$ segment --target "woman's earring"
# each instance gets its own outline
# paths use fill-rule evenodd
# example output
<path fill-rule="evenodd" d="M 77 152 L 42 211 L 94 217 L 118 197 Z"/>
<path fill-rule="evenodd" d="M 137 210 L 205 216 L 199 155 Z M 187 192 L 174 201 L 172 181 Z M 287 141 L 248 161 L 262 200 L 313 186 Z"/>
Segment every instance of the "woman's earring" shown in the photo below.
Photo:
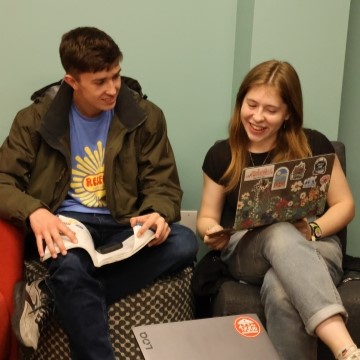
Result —
<path fill-rule="evenodd" d="M 284 120 L 283 125 L 283 129 L 286 130 L 286 120 Z"/>

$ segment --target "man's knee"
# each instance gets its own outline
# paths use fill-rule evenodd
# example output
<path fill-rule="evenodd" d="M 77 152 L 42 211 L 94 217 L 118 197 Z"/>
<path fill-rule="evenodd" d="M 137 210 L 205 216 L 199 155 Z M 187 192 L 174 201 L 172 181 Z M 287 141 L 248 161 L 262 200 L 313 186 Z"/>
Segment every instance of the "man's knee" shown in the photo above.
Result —
<path fill-rule="evenodd" d="M 90 255 L 83 249 L 72 249 L 68 251 L 66 255 L 57 254 L 59 256 L 55 259 L 51 259 L 49 264 L 48 271 L 51 277 L 55 277 L 60 279 L 65 276 L 68 280 L 72 279 L 74 280 L 86 273 L 91 272 L 94 267 L 91 260 Z"/>
<path fill-rule="evenodd" d="M 194 260 L 198 251 L 199 246 L 197 237 L 193 231 L 187 227 L 180 224 L 173 224 L 171 227 L 171 231 L 170 235 L 168 239 L 171 250 L 174 256 L 182 258 L 190 261 Z"/>

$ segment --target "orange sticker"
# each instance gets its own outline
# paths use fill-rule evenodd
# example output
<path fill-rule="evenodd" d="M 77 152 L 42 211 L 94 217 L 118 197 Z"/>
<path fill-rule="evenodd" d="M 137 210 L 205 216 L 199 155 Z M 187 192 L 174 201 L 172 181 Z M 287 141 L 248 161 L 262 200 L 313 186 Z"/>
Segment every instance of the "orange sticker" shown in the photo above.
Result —
<path fill-rule="evenodd" d="M 250 317 L 245 316 L 241 316 L 237 318 L 236 318 L 234 322 L 234 326 L 237 332 L 243 336 L 248 337 L 255 337 L 259 335 L 261 331 L 261 327 L 257 321 Z"/>

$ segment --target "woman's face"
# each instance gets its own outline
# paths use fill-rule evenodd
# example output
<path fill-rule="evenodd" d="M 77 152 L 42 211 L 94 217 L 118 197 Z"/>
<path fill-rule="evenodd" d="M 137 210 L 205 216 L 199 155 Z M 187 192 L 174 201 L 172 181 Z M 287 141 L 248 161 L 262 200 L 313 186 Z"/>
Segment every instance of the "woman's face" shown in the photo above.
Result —
<path fill-rule="evenodd" d="M 276 88 L 270 85 L 259 85 L 250 89 L 246 95 L 242 104 L 241 111 L 241 120 L 250 141 L 250 144 L 248 150 L 252 152 L 256 152 L 260 153 L 269 151 L 276 146 L 277 133 L 283 125 L 283 123 L 289 119 L 290 115 L 288 111 L 287 106 L 280 97 Z"/>

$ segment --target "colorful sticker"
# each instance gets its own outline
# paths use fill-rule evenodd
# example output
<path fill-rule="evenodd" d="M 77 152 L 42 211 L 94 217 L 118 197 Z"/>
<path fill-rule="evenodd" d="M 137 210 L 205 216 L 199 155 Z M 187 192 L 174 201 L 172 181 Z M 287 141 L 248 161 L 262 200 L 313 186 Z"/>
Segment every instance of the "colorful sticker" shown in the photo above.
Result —
<path fill-rule="evenodd" d="M 265 178 L 272 177 L 274 173 L 274 170 L 275 166 L 271 164 L 269 165 L 263 166 L 256 168 L 249 168 L 245 170 L 244 179 L 244 181 L 251 181 L 253 180 Z"/>
<path fill-rule="evenodd" d="M 303 188 L 315 188 L 316 186 L 316 178 L 318 177 L 314 176 L 310 176 L 309 178 L 305 179 L 303 184 Z"/>
<path fill-rule="evenodd" d="M 281 167 L 277 169 L 273 178 L 272 189 L 272 190 L 285 189 L 287 186 L 287 184 L 289 176 L 289 169 L 286 167 Z"/>
<path fill-rule="evenodd" d="M 325 157 L 321 157 L 317 159 L 314 164 L 313 174 L 316 175 L 320 175 L 325 173 L 326 172 L 327 164 L 327 160 Z"/>
<path fill-rule="evenodd" d="M 320 191 L 321 191 L 325 192 L 327 189 L 327 187 L 330 183 L 331 176 L 328 174 L 326 174 L 321 177 L 319 181 L 320 185 Z"/>
<path fill-rule="evenodd" d="M 306 166 L 304 162 L 302 161 L 301 160 L 299 164 L 294 166 L 292 173 L 291 172 L 290 180 L 301 180 L 304 176 L 306 170 Z"/>
<path fill-rule="evenodd" d="M 250 317 L 246 316 L 240 316 L 234 320 L 234 326 L 237 332 L 241 335 L 245 337 L 256 337 L 260 334 L 261 330 L 261 328 L 258 322 L 254 319 Z"/>
<path fill-rule="evenodd" d="M 270 180 L 266 178 L 267 179 L 261 179 L 255 184 L 253 188 L 254 188 L 255 193 L 257 194 L 264 191 L 268 188 L 269 188 L 270 184 Z"/>

